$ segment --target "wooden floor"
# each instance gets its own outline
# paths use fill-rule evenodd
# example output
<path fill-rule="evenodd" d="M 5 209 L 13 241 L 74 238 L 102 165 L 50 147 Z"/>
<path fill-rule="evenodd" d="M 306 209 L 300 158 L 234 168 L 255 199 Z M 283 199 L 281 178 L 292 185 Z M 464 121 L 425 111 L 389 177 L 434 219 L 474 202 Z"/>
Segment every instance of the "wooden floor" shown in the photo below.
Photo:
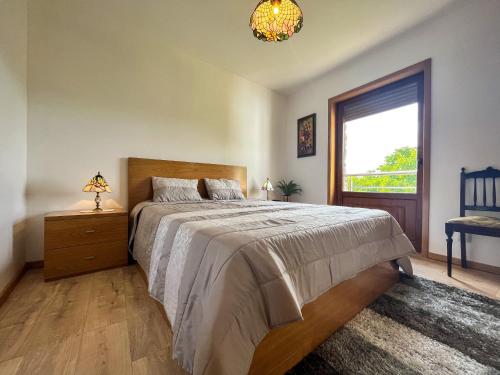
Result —
<path fill-rule="evenodd" d="M 412 262 L 415 274 L 426 278 L 487 296 L 491 298 L 500 299 L 500 275 L 493 274 L 476 270 L 468 269 L 463 269 L 459 266 L 453 264 L 453 270 L 451 279 L 447 274 L 446 263 L 441 262 L 419 257 L 412 257 Z"/>
<path fill-rule="evenodd" d="M 42 270 L 31 270 L 24 276 L 7 301 L 0 309 L 0 374 L 40 374 L 49 375 L 66 374 L 70 375 L 113 374 L 179 374 L 183 373 L 170 356 L 170 331 L 159 309 L 148 296 L 146 286 L 135 265 L 52 282 L 44 283 Z"/>
<path fill-rule="evenodd" d="M 88 375 L 97 374 L 135 374 L 182 374 L 183 372 L 170 357 L 170 331 L 159 309 L 148 296 L 146 286 L 135 266 L 131 266 L 47 283 L 43 283 L 42 270 L 31 270 L 24 276 L 7 301 L 0 309 L 0 374 Z M 416 274 L 467 289 L 500 299 L 500 276 L 455 267 L 453 280 L 446 276 L 445 264 L 416 258 L 413 262 Z"/>

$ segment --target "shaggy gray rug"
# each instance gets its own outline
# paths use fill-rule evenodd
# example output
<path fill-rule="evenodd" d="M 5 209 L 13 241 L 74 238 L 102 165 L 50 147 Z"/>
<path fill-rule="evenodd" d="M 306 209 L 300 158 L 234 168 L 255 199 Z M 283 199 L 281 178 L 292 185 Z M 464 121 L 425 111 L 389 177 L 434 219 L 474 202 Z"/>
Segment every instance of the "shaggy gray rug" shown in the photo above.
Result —
<path fill-rule="evenodd" d="M 365 309 L 346 325 L 334 334 L 290 371 L 289 375 L 322 374 L 500 374 L 500 301 L 498 301 L 426 279 L 416 277 L 411 279 L 403 275 L 400 282 Z"/>

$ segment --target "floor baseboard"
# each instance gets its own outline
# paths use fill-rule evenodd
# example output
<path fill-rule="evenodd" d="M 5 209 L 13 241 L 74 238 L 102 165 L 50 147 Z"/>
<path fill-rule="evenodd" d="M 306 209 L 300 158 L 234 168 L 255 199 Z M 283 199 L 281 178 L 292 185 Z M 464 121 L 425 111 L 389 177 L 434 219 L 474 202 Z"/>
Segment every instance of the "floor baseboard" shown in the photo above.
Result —
<path fill-rule="evenodd" d="M 26 262 L 14 276 L 0 292 L 0 307 L 4 304 L 22 277 L 28 268 Z"/>
<path fill-rule="evenodd" d="M 500 267 L 482 263 L 467 260 L 468 268 L 482 271 L 498 275 L 500 275 Z M 428 254 L 428 258 L 431 259 L 443 262 L 447 262 L 447 256 L 430 252 Z M 461 259 L 453 257 L 451 262 L 455 265 L 461 265 Z"/>
<path fill-rule="evenodd" d="M 42 260 L 38 261 L 34 261 L 26 262 L 26 265 L 27 269 L 43 268 L 44 266 L 44 261 Z"/>

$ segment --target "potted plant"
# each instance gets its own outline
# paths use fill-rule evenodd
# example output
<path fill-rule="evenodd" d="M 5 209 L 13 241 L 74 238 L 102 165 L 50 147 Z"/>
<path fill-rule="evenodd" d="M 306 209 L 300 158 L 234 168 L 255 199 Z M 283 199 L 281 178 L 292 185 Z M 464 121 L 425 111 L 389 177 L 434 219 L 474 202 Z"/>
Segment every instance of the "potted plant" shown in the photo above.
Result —
<path fill-rule="evenodd" d="M 302 191 L 302 188 L 296 183 L 292 180 L 288 182 L 284 180 L 282 180 L 278 182 L 277 186 L 280 191 L 284 201 L 288 202 L 289 201 L 289 197 L 295 194 L 297 194 L 301 195 Z"/>

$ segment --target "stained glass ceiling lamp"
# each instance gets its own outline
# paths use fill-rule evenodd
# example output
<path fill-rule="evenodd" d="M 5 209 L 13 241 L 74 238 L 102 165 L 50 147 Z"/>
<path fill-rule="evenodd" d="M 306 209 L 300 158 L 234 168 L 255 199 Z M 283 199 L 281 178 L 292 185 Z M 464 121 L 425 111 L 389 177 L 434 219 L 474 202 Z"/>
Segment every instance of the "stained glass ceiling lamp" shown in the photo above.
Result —
<path fill-rule="evenodd" d="M 302 11 L 294 0 L 261 0 L 255 9 L 250 19 L 250 26 L 255 37 L 260 40 L 270 42 L 280 42 L 289 39 L 294 33 L 298 33 L 301 29 L 303 24 L 303 16 Z"/>

